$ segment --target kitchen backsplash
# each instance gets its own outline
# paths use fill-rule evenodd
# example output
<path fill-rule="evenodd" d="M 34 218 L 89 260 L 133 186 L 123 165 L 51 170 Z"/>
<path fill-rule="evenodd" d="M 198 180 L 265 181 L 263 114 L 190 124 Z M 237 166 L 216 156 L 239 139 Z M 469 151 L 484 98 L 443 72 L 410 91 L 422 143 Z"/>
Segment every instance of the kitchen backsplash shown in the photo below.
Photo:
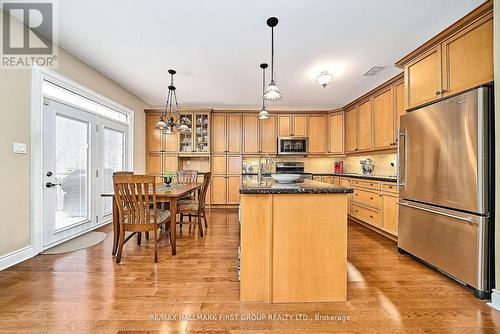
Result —
<path fill-rule="evenodd" d="M 334 169 L 334 162 L 338 160 L 343 160 L 346 173 L 361 173 L 361 166 L 359 161 L 368 158 L 373 159 L 374 168 L 373 175 L 392 176 L 396 175 L 396 159 L 397 157 L 395 153 L 390 154 L 381 154 L 361 156 L 352 156 L 340 158 L 319 158 L 313 157 L 309 158 L 293 157 L 279 157 L 272 159 L 276 162 L 289 161 L 297 161 L 304 162 L 305 171 L 312 173 L 331 173 Z M 259 158 L 244 158 L 243 163 L 247 165 L 252 165 L 255 173 L 257 170 Z M 395 166 L 390 166 L 392 162 Z M 263 157 L 262 162 L 266 161 Z"/>

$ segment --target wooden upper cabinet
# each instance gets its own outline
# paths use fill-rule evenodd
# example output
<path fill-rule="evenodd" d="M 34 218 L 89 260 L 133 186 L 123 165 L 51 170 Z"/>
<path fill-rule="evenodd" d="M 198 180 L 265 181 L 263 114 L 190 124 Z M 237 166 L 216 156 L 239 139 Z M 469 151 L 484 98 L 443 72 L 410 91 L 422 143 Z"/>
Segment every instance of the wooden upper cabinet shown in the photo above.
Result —
<path fill-rule="evenodd" d="M 242 129 L 242 114 L 227 114 L 227 118 L 226 122 L 227 126 L 226 128 L 227 146 L 227 153 L 241 153 Z"/>
<path fill-rule="evenodd" d="M 358 107 L 355 107 L 349 110 L 346 110 L 345 115 L 345 129 L 346 133 L 345 135 L 346 143 L 345 148 L 346 152 L 353 152 L 357 150 L 357 115 Z"/>
<path fill-rule="evenodd" d="M 396 84 L 394 87 L 394 92 L 395 124 L 395 140 L 393 141 L 397 142 L 398 133 L 397 135 L 397 133 L 400 128 L 400 118 L 404 113 L 405 115 L 404 94 L 404 82 L 403 82 Z"/>
<path fill-rule="evenodd" d="M 258 120 L 259 130 L 259 145 L 260 147 L 259 152 L 271 154 L 277 154 L 277 129 L 276 131 L 277 125 L 277 119 L 275 115 L 271 115 L 271 118 L 266 120 Z M 254 116 L 255 120 L 257 118 Z"/>
<path fill-rule="evenodd" d="M 372 113 L 371 100 L 369 100 L 359 105 L 357 113 L 357 150 L 370 150 L 372 147 Z"/>
<path fill-rule="evenodd" d="M 443 92 L 444 96 L 457 93 L 493 80 L 493 23 L 492 14 L 489 14 L 451 37 L 442 44 L 443 68 Z"/>
<path fill-rule="evenodd" d="M 307 137 L 307 114 L 286 114 L 284 115 L 278 115 L 278 135 L 281 137 Z"/>
<path fill-rule="evenodd" d="M 293 119 L 292 117 L 293 123 L 293 130 L 292 135 L 296 137 L 307 137 L 307 127 L 308 129 L 307 123 L 307 119 L 308 119 L 307 115 L 293 115 Z"/>
<path fill-rule="evenodd" d="M 212 134 L 212 153 L 225 153 L 227 149 L 226 146 L 227 141 L 226 132 L 226 114 L 213 114 L 212 117 L 212 130 L 211 128 Z"/>
<path fill-rule="evenodd" d="M 281 137 L 288 137 L 292 136 L 292 115 L 278 115 L 278 135 Z"/>
<path fill-rule="evenodd" d="M 395 145 L 394 136 L 394 115 L 393 92 L 391 87 L 388 89 L 374 96 L 372 102 L 373 110 L 372 114 L 373 118 L 373 149 L 388 148 Z"/>
<path fill-rule="evenodd" d="M 227 155 L 224 154 L 220 155 L 213 155 L 211 158 L 211 170 L 212 174 L 217 175 L 224 175 L 226 174 L 227 166 L 227 161 L 226 156 Z"/>
<path fill-rule="evenodd" d="M 230 175 L 235 174 L 240 175 L 242 171 L 242 159 L 240 155 L 228 155 L 227 158 L 227 174 Z"/>
<path fill-rule="evenodd" d="M 344 154 L 344 115 L 342 111 L 338 113 L 328 115 L 329 123 L 329 148 L 328 152 L 334 154 Z"/>
<path fill-rule="evenodd" d="M 325 154 L 327 151 L 327 124 L 325 115 L 309 115 L 309 121 L 308 154 Z"/>
<path fill-rule="evenodd" d="M 259 139 L 258 135 L 259 131 L 259 121 L 255 114 L 244 114 L 243 117 L 243 154 L 255 154 L 259 153 Z"/>
<path fill-rule="evenodd" d="M 406 109 L 415 107 L 422 104 L 432 101 L 440 97 L 442 88 L 441 77 L 441 47 L 440 45 L 409 63 L 405 68 L 405 85 L 407 86 L 406 93 Z"/>
<path fill-rule="evenodd" d="M 160 115 L 147 115 L 146 121 L 146 125 L 147 143 L 146 142 L 148 152 L 160 152 L 162 148 L 162 143 L 161 145 L 162 137 L 162 132 L 154 128 L 159 119 L 160 119 Z"/>
<path fill-rule="evenodd" d="M 462 19 L 458 21 L 418 49 L 397 63 L 398 66 L 403 66 L 405 70 L 405 105 L 406 109 L 417 107 L 440 98 L 459 93 L 483 84 L 492 82 L 494 78 L 493 59 L 493 1 L 487 1 Z"/>

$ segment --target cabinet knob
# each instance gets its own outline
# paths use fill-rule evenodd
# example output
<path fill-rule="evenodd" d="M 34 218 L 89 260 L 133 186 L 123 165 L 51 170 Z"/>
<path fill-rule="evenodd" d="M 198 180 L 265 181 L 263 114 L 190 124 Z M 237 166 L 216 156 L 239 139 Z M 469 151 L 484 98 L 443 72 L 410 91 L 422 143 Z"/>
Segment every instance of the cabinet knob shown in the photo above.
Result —
<path fill-rule="evenodd" d="M 440 95 L 441 93 L 441 92 L 439 89 L 437 92 L 436 90 L 436 95 Z"/>
<path fill-rule="evenodd" d="M 440 91 L 442 92 L 440 93 L 444 93 L 448 91 L 444 89 Z"/>

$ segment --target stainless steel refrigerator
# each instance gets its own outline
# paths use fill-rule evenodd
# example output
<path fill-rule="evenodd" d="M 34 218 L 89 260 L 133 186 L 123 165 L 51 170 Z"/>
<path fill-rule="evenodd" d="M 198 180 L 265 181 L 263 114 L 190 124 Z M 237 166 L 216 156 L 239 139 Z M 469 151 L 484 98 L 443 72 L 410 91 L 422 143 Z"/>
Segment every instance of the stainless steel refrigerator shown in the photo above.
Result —
<path fill-rule="evenodd" d="M 398 182 L 400 194 L 399 208 L 398 247 L 401 253 L 406 252 L 473 289 L 477 297 L 484 299 L 489 297 L 494 279 L 493 240 L 494 151 L 493 130 L 493 89 L 489 86 L 484 86 L 469 91 L 408 112 L 401 117 L 401 126 L 398 144 L 399 175 Z"/>

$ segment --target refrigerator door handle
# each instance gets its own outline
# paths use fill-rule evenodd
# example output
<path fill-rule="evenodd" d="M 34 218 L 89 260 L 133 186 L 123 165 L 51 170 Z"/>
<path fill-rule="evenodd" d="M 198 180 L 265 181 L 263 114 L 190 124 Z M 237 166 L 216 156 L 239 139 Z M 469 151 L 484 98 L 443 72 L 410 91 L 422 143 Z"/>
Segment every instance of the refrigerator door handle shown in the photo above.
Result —
<path fill-rule="evenodd" d="M 431 213 L 440 215 L 459 220 L 469 222 L 467 223 L 474 224 L 474 222 L 472 218 L 467 218 L 458 216 L 443 212 L 422 207 L 409 204 L 405 202 L 399 202 L 398 204 L 402 206 L 408 207 L 414 209 L 425 211 Z"/>
<path fill-rule="evenodd" d="M 404 130 L 398 130 L 397 151 L 397 162 L 399 171 L 397 180 L 397 184 L 398 190 L 401 186 L 405 188 L 406 179 L 405 181 L 406 175 L 406 129 L 402 129 Z M 401 146 L 401 138 L 404 138 L 403 146 Z M 403 153 L 403 159 L 401 159 L 401 153 Z"/>

